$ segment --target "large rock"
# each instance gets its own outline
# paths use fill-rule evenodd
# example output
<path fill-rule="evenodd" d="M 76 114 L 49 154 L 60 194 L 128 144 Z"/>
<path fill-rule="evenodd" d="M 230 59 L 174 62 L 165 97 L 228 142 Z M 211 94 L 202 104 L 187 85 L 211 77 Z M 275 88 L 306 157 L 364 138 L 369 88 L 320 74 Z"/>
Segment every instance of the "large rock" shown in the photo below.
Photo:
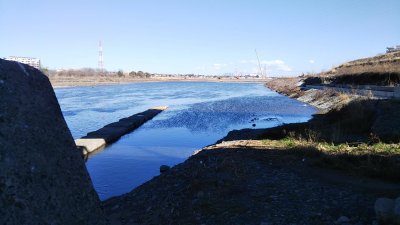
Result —
<path fill-rule="evenodd" d="M 80 152 L 76 148 L 72 137 L 63 117 L 53 90 L 47 77 L 37 70 L 27 65 L 0 59 L 0 224 L 105 224 L 106 220 L 100 207 L 100 201 L 93 187 Z"/>

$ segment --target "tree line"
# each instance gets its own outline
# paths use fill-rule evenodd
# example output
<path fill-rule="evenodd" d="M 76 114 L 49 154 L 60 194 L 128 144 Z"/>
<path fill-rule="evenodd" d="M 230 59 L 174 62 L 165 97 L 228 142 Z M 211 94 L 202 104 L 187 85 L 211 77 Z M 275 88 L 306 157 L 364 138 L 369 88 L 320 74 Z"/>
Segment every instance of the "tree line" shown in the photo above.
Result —
<path fill-rule="evenodd" d="M 76 69 L 56 70 L 48 69 L 46 68 L 42 68 L 41 71 L 50 78 L 61 77 L 111 77 L 109 76 L 116 77 L 122 77 L 143 78 L 150 78 L 153 74 L 147 72 L 139 71 L 132 71 L 128 73 L 124 73 L 122 70 L 116 71 L 111 71 L 89 68 Z"/>

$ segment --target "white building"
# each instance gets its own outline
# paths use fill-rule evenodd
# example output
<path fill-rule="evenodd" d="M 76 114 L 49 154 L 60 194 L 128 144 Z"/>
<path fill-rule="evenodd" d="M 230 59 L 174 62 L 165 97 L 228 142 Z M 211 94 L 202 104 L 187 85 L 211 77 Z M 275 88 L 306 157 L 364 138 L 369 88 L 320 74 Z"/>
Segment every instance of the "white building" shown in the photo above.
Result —
<path fill-rule="evenodd" d="M 27 57 L 23 57 L 11 56 L 5 58 L 6 60 L 15 61 L 22 63 L 27 64 L 31 66 L 37 68 L 35 69 L 40 69 L 41 65 L 40 64 L 40 60 L 36 58 Z"/>
<path fill-rule="evenodd" d="M 398 45 L 391 47 L 387 47 L 386 53 L 388 53 L 400 51 L 400 45 Z"/>

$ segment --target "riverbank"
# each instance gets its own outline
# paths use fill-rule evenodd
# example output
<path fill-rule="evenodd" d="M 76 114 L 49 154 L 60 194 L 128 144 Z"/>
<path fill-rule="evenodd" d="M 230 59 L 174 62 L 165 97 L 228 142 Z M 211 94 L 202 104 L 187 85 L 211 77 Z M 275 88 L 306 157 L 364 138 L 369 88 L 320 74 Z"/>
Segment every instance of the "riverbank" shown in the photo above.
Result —
<path fill-rule="evenodd" d="M 269 129 L 247 129 L 231 132 L 217 144 L 204 148 L 184 162 L 175 166 L 126 194 L 103 201 L 103 207 L 112 224 L 348 224 L 373 224 L 377 222 L 374 206 L 375 200 L 380 197 L 396 198 L 400 195 L 400 178 L 398 173 L 400 169 L 399 122 L 396 118 L 400 112 L 400 103 L 395 100 L 382 100 L 354 95 L 328 90 L 301 90 L 300 85 L 305 77 L 271 79 L 265 82 L 270 89 L 317 107 L 321 111 L 308 123 L 287 124 Z"/>
<path fill-rule="evenodd" d="M 342 106 L 347 104 L 351 101 L 358 99 L 366 99 L 366 97 L 330 90 L 329 89 L 323 90 L 312 89 L 306 90 L 302 90 L 301 87 L 304 81 L 304 78 L 298 77 L 292 77 L 288 78 L 276 78 L 268 80 L 265 84 L 267 87 L 279 93 L 311 105 L 319 109 L 321 113 L 325 113 L 333 109 L 333 108 Z"/>
<path fill-rule="evenodd" d="M 112 224 L 270 224 L 371 224 L 375 219 L 373 204 L 376 198 L 382 195 L 391 196 L 397 195 L 400 185 L 364 178 L 351 176 L 318 167 L 311 166 L 312 157 L 306 151 L 288 150 L 268 145 L 262 141 L 239 141 L 227 142 L 209 147 L 204 149 L 181 164 L 156 177 L 125 195 L 107 200 L 102 204 Z"/>
<path fill-rule="evenodd" d="M 379 100 L 333 92 L 317 90 L 303 91 L 298 87 L 299 78 L 286 78 L 281 80 L 272 79 L 266 86 L 281 93 L 316 106 L 321 110 L 310 122 L 284 125 L 269 129 L 247 129 L 231 132 L 217 144 L 204 148 L 184 162 L 147 182 L 127 194 L 104 201 L 104 209 L 113 224 L 348 224 L 371 224 L 378 222 L 373 208 L 376 198 L 383 196 L 393 198 L 400 195 L 400 178 L 398 173 L 400 169 L 399 124 L 394 118 L 400 113 L 400 102 L 393 100 Z"/>

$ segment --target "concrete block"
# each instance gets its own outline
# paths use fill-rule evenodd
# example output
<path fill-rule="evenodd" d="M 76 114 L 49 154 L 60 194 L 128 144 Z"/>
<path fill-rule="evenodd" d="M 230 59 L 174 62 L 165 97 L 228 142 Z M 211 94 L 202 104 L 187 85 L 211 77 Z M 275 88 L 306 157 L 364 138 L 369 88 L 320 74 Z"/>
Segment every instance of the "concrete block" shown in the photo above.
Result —
<path fill-rule="evenodd" d="M 106 142 L 104 139 L 100 138 L 95 138 L 91 139 L 79 139 L 75 140 L 75 144 L 76 144 L 78 148 L 82 149 L 83 150 L 85 155 L 92 152 L 99 150 L 105 147 L 106 143 Z"/>
<path fill-rule="evenodd" d="M 142 125 L 147 121 L 151 119 L 158 114 L 169 107 L 165 106 L 159 106 L 161 107 L 156 107 L 137 114 L 135 114 L 129 117 L 120 119 L 118 122 L 111 123 L 96 131 L 90 132 L 85 136 L 80 139 L 74 140 L 77 146 L 82 149 L 84 155 L 88 154 L 94 151 L 104 148 L 106 145 L 116 141 L 122 136 L 134 130 Z"/>

